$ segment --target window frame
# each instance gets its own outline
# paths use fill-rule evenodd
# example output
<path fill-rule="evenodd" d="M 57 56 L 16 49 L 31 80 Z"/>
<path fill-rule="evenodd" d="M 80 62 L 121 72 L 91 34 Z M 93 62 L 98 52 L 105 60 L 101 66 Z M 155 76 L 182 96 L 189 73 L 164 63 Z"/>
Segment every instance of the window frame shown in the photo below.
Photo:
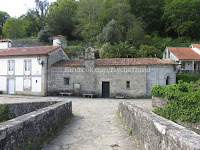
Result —
<path fill-rule="evenodd" d="M 8 68 L 7 72 L 8 70 L 8 75 L 14 75 L 15 71 L 15 60 L 8 60 Z M 12 62 L 12 66 L 11 67 L 10 62 Z M 11 68 L 12 68 L 12 69 L 11 70 Z"/>
<path fill-rule="evenodd" d="M 32 62 L 31 59 L 25 59 L 24 62 L 24 75 L 31 75 Z M 29 67 L 29 65 L 30 65 L 30 66 Z M 29 70 L 26 70 L 27 69 Z"/>
<path fill-rule="evenodd" d="M 70 85 L 70 78 L 68 77 L 64 77 L 64 85 Z"/>

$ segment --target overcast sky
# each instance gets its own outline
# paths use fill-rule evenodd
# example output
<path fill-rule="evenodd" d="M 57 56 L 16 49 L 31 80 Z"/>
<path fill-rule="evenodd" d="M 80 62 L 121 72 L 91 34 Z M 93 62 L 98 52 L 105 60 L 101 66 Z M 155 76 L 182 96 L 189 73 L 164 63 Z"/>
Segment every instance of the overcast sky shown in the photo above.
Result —
<path fill-rule="evenodd" d="M 5 1 L 1 2 L 0 7 L 0 11 L 2 11 L 6 12 L 12 17 L 18 17 L 22 15 L 22 14 L 26 14 L 26 13 L 29 8 L 33 8 L 35 7 L 35 3 L 33 2 L 36 0 L 3 0 Z M 47 0 L 51 3 L 52 2 L 58 1 L 56 0 Z"/>

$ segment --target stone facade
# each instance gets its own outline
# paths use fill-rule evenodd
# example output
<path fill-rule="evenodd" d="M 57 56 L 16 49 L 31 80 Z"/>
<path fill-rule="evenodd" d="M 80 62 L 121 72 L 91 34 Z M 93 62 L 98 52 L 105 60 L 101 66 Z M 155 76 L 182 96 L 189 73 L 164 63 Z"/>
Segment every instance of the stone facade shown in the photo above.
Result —
<path fill-rule="evenodd" d="M 88 60 L 86 59 L 81 61 L 83 62 L 75 65 L 77 66 L 69 65 L 72 62 L 63 62 L 53 65 L 51 69 L 50 78 L 48 88 L 48 92 L 57 91 L 67 91 L 74 92 L 75 95 L 81 95 L 85 93 L 90 93 L 95 94 L 96 97 L 102 97 L 103 93 L 103 82 L 109 82 L 109 97 L 114 97 L 118 94 L 123 94 L 127 98 L 140 98 L 150 97 L 150 92 L 152 87 L 156 84 L 166 84 L 166 79 L 169 75 L 169 84 L 176 84 L 176 73 L 174 69 L 174 65 L 172 64 L 159 65 L 159 64 L 129 65 L 109 65 L 111 66 L 99 65 L 98 62 L 99 60 L 92 59 Z M 80 89 L 79 93 L 75 92 L 74 89 L 75 84 L 80 84 Z M 69 78 L 69 84 L 65 86 L 64 78 Z M 124 61 L 123 59 L 119 61 Z M 110 59 L 111 61 L 114 59 Z"/>
<path fill-rule="evenodd" d="M 72 102 L 68 102 L 64 101 L 66 102 L 60 102 L 45 108 L 26 114 L 23 115 L 8 121 L 4 122 L 0 124 L 0 149 L 5 150 L 11 150 L 20 149 L 27 150 L 29 146 L 29 149 L 34 149 L 38 148 L 43 141 L 51 132 L 54 128 L 64 121 L 70 118 L 72 113 Z"/>
<path fill-rule="evenodd" d="M 128 129 L 128 130 L 132 130 L 132 133 L 139 143 L 144 150 L 198 150 L 200 147 L 200 135 L 190 130 L 186 129 L 186 128 L 166 119 L 159 116 L 142 108 L 138 107 L 133 104 L 123 101 L 124 102 L 120 102 L 119 107 L 120 115 Z"/>

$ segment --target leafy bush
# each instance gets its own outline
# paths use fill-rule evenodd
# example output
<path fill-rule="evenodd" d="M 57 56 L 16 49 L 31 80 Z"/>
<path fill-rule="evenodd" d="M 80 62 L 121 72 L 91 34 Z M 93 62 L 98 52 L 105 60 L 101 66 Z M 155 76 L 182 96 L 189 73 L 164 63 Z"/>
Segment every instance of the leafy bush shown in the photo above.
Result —
<path fill-rule="evenodd" d="M 177 74 L 176 76 L 176 80 L 179 81 L 179 80 L 183 80 L 183 82 L 189 82 L 187 83 L 194 82 L 195 82 L 200 79 L 200 75 L 196 74 Z"/>
<path fill-rule="evenodd" d="M 191 83 L 184 82 L 181 80 L 177 83 L 179 84 L 169 85 L 155 85 L 152 89 L 151 94 L 152 96 L 161 97 L 165 97 L 169 100 L 166 106 L 164 107 L 160 107 L 156 108 L 153 112 L 165 118 L 175 121 L 177 120 L 189 122 L 196 122 L 200 121 L 200 88 L 194 88 L 195 83 L 194 85 L 191 81 Z"/>

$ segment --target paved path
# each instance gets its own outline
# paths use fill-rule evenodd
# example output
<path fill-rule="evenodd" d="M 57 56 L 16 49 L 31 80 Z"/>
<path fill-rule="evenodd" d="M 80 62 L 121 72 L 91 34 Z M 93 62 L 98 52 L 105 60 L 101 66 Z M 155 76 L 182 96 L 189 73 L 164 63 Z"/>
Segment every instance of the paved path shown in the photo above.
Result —
<path fill-rule="evenodd" d="M 72 102 L 73 106 L 73 112 L 74 116 L 67 125 L 64 126 L 64 127 L 50 143 L 44 146 L 42 150 L 100 150 L 138 150 L 138 148 L 133 137 L 129 135 L 128 131 L 126 131 L 122 123 L 119 119 L 117 115 L 117 111 L 119 100 L 75 100 Z"/>
<path fill-rule="evenodd" d="M 0 103 L 7 103 L 31 101 L 67 100 L 72 100 L 73 110 L 74 117 L 54 136 L 50 142 L 43 146 L 42 150 L 138 150 L 139 148 L 137 145 L 137 143 L 133 137 L 129 135 L 128 131 L 125 128 L 123 124 L 117 115 L 119 100 L 113 99 L 88 99 L 68 97 L 32 97 L 26 96 L 28 97 L 18 96 L 7 96 L 3 95 L 5 96 L 0 96 Z M 151 110 L 151 100 L 142 99 L 128 100 L 133 103 L 140 106 Z"/>

